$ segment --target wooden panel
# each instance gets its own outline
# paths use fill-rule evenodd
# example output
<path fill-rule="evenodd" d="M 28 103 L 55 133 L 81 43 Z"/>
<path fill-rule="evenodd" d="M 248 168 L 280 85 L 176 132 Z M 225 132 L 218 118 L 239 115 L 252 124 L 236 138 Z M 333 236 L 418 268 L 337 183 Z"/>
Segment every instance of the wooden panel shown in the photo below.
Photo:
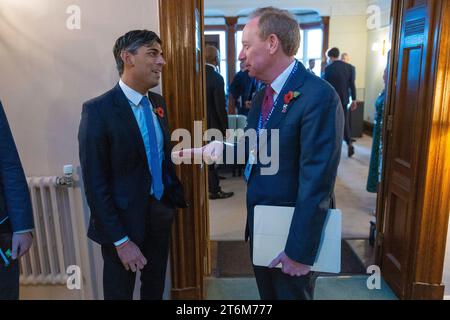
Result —
<path fill-rule="evenodd" d="M 421 70 L 423 66 L 423 47 L 406 48 L 403 52 L 403 59 L 401 64 L 402 70 L 400 77 L 400 89 L 398 93 L 396 105 L 396 112 L 402 115 L 394 118 L 394 132 L 400 130 L 402 134 L 395 136 L 394 143 L 395 147 L 394 152 L 394 156 L 396 163 L 396 170 L 403 171 L 403 174 L 410 176 L 412 172 L 407 172 L 411 167 L 414 160 L 412 156 L 417 155 L 417 144 L 413 143 L 418 137 L 419 131 L 416 126 L 416 118 L 419 112 L 420 82 Z"/>
<path fill-rule="evenodd" d="M 194 121 L 205 119 L 204 70 L 203 41 L 203 0 L 160 0 L 161 37 L 163 41 L 163 48 L 167 62 L 163 72 L 163 93 L 168 105 L 169 120 L 172 129 L 183 128 L 194 134 Z M 180 210 L 175 222 L 172 235 L 171 257 L 172 285 L 172 299 L 203 299 L 203 277 L 206 256 L 207 224 L 207 209 L 206 192 L 207 180 L 204 168 L 190 165 L 178 167 L 178 173 L 184 186 L 190 206 L 187 210 Z"/>
<path fill-rule="evenodd" d="M 329 38 L 330 22 L 330 18 L 329 16 L 326 16 L 322 17 L 323 39 L 322 50 L 322 60 L 321 71 L 324 72 L 324 70 L 327 64 L 327 58 L 326 53 L 329 48 Z"/>
<path fill-rule="evenodd" d="M 228 82 L 230 85 L 233 80 L 236 73 L 236 65 L 237 61 L 236 59 L 237 55 L 236 50 L 236 32 L 237 34 L 236 26 L 238 21 L 238 17 L 226 17 L 227 31 L 227 57 L 228 65 L 227 63 L 228 71 Z"/>
<path fill-rule="evenodd" d="M 413 288 L 411 295 L 411 299 L 442 299 L 444 292 L 442 280 L 450 206 L 450 1 L 444 0 L 437 2 L 432 31 L 433 37 L 431 43 L 435 44 L 435 53 L 431 60 L 432 72 L 434 76 L 429 85 L 434 87 L 434 93 L 430 98 L 430 103 L 433 107 L 427 116 L 428 122 L 427 134 L 428 142 L 423 151 L 427 156 L 427 160 L 424 164 L 419 183 L 421 187 L 419 198 L 422 210 L 417 222 L 421 227 L 416 239 L 417 245 L 414 249 L 415 256 L 415 271 L 412 278 Z"/>
<path fill-rule="evenodd" d="M 431 299 L 442 298 L 443 290 L 441 283 L 450 200 L 449 190 L 450 176 L 449 164 L 450 150 L 449 120 L 450 114 L 448 103 L 450 94 L 448 77 L 449 55 L 448 32 L 449 5 L 448 1 L 414 1 L 404 0 L 393 7 L 395 21 L 402 23 L 394 25 L 393 55 L 391 65 L 396 66 L 391 72 L 385 124 L 392 118 L 392 131 L 385 127 L 385 162 L 379 208 L 382 212 L 382 224 L 378 223 L 378 230 L 382 230 L 382 246 L 379 254 L 383 275 L 388 283 L 400 298 L 408 299 L 412 298 Z"/>

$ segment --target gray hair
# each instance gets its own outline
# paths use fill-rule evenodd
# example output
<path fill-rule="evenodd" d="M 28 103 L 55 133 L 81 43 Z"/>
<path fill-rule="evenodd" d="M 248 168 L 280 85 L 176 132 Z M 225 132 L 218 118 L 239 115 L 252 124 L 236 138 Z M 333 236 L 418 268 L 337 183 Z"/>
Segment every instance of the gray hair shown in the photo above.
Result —
<path fill-rule="evenodd" d="M 259 23 L 260 34 L 259 35 L 262 40 L 266 40 L 271 34 L 275 34 L 280 41 L 284 53 L 289 56 L 295 56 L 299 49 L 301 38 L 299 24 L 293 15 L 287 11 L 273 7 L 257 8 L 250 16 L 251 19 L 259 17 L 260 18 Z"/>

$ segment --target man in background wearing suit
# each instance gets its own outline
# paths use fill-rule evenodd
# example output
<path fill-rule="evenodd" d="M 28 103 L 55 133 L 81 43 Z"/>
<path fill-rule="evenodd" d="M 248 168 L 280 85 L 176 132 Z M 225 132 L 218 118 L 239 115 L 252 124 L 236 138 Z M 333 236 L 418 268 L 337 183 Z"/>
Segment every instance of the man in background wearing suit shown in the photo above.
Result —
<path fill-rule="evenodd" d="M 295 57 L 300 45 L 300 33 L 298 22 L 289 12 L 270 7 L 256 10 L 251 16 L 243 31 L 243 48 L 238 58 L 245 63 L 250 75 L 265 83 L 266 87 L 255 95 L 249 115 L 247 131 L 267 129 L 268 136 L 272 135 L 272 130 L 279 130 L 279 141 L 272 143 L 270 136 L 260 144 L 255 146 L 246 143 L 248 155 L 257 151 L 264 153 L 279 148 L 279 171 L 272 175 L 262 173 L 271 164 L 264 164 L 258 159 L 252 162 L 248 156 L 246 173 L 247 185 L 247 234 L 250 238 L 252 248 L 254 221 L 254 208 L 258 205 L 295 207 L 294 213 L 285 249 L 272 262 L 269 267 L 253 266 L 260 295 L 263 300 L 272 300 L 313 299 L 315 275 L 310 271 L 316 259 L 323 228 L 331 203 L 341 150 L 344 120 L 341 104 L 335 90 L 326 82 L 310 73 Z M 223 152 L 224 144 L 212 143 L 204 147 L 204 155 L 212 159 L 216 158 Z M 282 269 L 274 268 L 281 263 Z"/>
<path fill-rule="evenodd" d="M 206 46 L 205 50 L 206 70 L 206 86 L 207 120 L 207 129 L 216 129 L 220 131 L 225 138 L 226 134 L 226 131 L 228 127 L 228 118 L 226 110 L 226 105 L 224 87 L 224 79 L 216 69 L 220 62 L 220 54 L 218 49 L 212 46 Z M 221 190 L 217 164 L 212 164 L 208 166 L 208 177 L 209 199 L 213 200 L 230 198 L 235 194 L 232 192 L 225 192 Z"/>
<path fill-rule="evenodd" d="M 316 60 L 314 59 L 310 59 L 308 62 L 309 66 L 310 67 L 306 70 L 315 75 L 314 69 L 316 64 Z"/>
<path fill-rule="evenodd" d="M 348 53 L 342 53 L 341 58 L 342 61 L 350 65 L 352 69 L 352 73 L 353 73 L 352 75 L 353 79 L 356 79 L 356 67 L 354 66 L 350 63 L 350 57 Z"/>
<path fill-rule="evenodd" d="M 87 200 L 91 213 L 88 235 L 92 240 L 100 244 L 104 261 L 103 286 L 105 299 L 132 299 L 135 283 L 136 271 L 141 269 L 141 299 L 162 299 L 168 258 L 170 234 L 176 207 L 186 207 L 182 186 L 176 175 L 174 166 L 171 160 L 171 146 L 166 107 L 163 97 L 148 91 L 158 85 L 165 62 L 162 52 L 160 39 L 154 32 L 145 30 L 134 30 L 117 39 L 113 50 L 121 80 L 113 89 L 83 105 L 82 117 L 79 130 L 79 151 Z"/>
<path fill-rule="evenodd" d="M 32 234 L 31 232 L 34 227 L 31 202 L 26 179 L 8 122 L 2 105 L 0 101 L 0 248 L 3 254 L 0 258 L 0 300 L 17 300 L 19 297 L 19 267 L 18 260 L 30 249 L 32 242 Z M 9 260 L 9 266 L 6 266 L 5 259 Z M 9 259 L 9 253 L 11 253 L 11 259 Z"/>
<path fill-rule="evenodd" d="M 235 76 L 232 82 L 229 87 L 229 96 L 230 108 L 229 112 L 233 112 L 234 108 L 236 108 L 239 115 L 245 115 L 247 118 L 251 105 L 251 101 L 254 95 L 260 88 L 260 83 L 256 79 L 249 76 L 248 71 L 244 69 L 243 62 L 240 63 L 241 69 Z"/>
<path fill-rule="evenodd" d="M 348 106 L 350 102 L 350 95 L 352 99 L 350 110 L 353 111 L 357 108 L 355 79 L 355 71 L 350 64 L 340 60 L 340 52 L 338 48 L 332 48 L 327 51 L 327 56 L 329 60 L 329 65 L 325 68 L 324 79 L 330 83 L 336 90 L 340 98 L 345 117 L 345 122 L 344 139 L 348 147 L 348 157 L 352 157 L 354 154 L 354 149 L 349 120 Z"/>

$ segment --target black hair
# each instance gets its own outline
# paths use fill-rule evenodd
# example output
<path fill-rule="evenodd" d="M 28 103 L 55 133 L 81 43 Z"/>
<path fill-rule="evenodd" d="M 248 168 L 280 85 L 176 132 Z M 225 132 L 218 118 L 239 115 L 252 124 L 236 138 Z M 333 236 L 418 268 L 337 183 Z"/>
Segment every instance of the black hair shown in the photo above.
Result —
<path fill-rule="evenodd" d="M 334 48 L 329 49 L 327 53 L 327 56 L 331 58 L 339 58 L 340 54 L 340 50 L 338 48 L 334 47 Z"/>
<path fill-rule="evenodd" d="M 114 46 L 113 51 L 114 56 L 116 61 L 118 71 L 121 76 L 124 71 L 124 63 L 121 57 L 122 51 L 127 51 L 135 55 L 138 49 L 143 46 L 148 46 L 153 44 L 157 41 L 161 46 L 162 42 L 157 34 L 152 31 L 144 30 L 133 30 L 118 38 Z"/>

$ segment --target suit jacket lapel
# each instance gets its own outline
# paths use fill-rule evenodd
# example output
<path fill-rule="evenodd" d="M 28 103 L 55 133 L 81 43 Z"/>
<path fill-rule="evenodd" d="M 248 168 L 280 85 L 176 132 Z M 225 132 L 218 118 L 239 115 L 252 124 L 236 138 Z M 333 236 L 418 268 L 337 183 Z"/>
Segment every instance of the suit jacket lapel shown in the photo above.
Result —
<path fill-rule="evenodd" d="M 165 142 L 168 137 L 168 129 L 165 122 L 158 114 L 157 117 L 157 118 L 161 128 L 163 132 Z M 156 101 L 155 100 L 152 96 L 153 95 L 149 94 L 148 97 L 150 101 L 153 108 L 156 108 L 161 107 L 162 109 L 162 106 L 157 105 Z"/>
<path fill-rule="evenodd" d="M 297 69 L 288 80 L 283 89 L 279 94 L 278 100 L 271 117 L 268 122 L 266 126 L 267 130 L 277 127 L 280 121 L 284 119 L 286 115 L 283 111 L 284 101 L 284 97 L 288 92 L 293 91 L 299 91 L 302 93 L 300 89 L 303 85 L 305 78 L 305 73 L 307 72 L 304 66 L 299 62 L 297 62 Z M 291 106 L 294 102 L 291 102 L 290 108 Z"/>
<path fill-rule="evenodd" d="M 136 142 L 138 146 L 141 156 L 147 161 L 144 143 L 139 127 L 128 100 L 118 84 L 115 88 L 115 99 L 114 97 L 115 107 L 116 111 L 124 121 L 122 125 L 128 126 L 130 130 L 132 136 L 132 140 Z"/>

